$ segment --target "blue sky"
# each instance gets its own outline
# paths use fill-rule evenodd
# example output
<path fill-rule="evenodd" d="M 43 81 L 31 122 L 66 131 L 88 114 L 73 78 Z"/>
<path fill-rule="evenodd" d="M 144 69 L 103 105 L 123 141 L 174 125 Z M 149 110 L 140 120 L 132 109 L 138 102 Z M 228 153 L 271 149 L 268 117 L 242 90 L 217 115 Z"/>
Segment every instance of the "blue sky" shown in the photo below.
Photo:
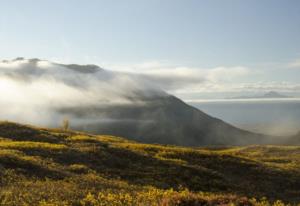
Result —
<path fill-rule="evenodd" d="M 216 81 L 219 87 L 228 87 L 229 83 L 236 83 L 235 88 L 251 84 L 270 85 L 265 90 L 272 89 L 271 85 L 283 85 L 281 91 L 297 92 L 300 88 L 300 1 L 296 0 L 201 0 L 100 0 L 67 0 L 63 1 L 55 0 L 43 0 L 39 1 L 31 0 L 11 0 L 1 2 L 0 11 L 0 59 L 11 59 L 19 56 L 32 57 L 71 63 L 93 63 L 119 70 L 125 70 L 133 72 L 152 73 L 158 74 L 161 70 L 174 71 L 177 76 L 187 71 L 188 75 L 204 75 L 213 76 L 209 81 Z M 214 71 L 220 76 L 237 70 L 238 76 L 233 73 L 233 78 L 218 80 L 208 70 Z M 185 92 L 200 93 L 204 90 L 198 90 L 195 84 L 192 88 L 185 87 Z M 226 91 L 221 89 L 213 92 L 219 92 Z M 177 88 L 176 92 L 183 92 Z"/>

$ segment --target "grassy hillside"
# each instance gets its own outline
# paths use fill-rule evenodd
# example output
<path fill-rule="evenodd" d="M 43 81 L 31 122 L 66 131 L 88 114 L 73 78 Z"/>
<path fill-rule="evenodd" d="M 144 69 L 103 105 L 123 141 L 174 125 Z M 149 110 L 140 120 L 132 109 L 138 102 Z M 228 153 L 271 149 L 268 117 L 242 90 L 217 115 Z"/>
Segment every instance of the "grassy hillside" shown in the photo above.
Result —
<path fill-rule="evenodd" d="M 0 130 L 0 205 L 103 205 L 237 205 L 269 205 L 268 201 L 277 205 L 283 205 L 280 201 L 295 204 L 300 202 L 300 147 L 284 146 L 267 146 L 192 148 L 145 144 L 136 143 L 119 137 L 92 135 L 71 131 L 38 128 L 5 122 L 1 122 Z"/>

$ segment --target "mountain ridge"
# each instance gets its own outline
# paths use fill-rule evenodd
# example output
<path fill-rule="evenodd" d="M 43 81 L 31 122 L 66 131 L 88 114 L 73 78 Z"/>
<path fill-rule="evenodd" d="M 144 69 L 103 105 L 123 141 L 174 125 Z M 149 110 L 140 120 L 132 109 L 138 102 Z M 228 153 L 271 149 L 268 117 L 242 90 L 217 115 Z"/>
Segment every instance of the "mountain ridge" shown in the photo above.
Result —
<path fill-rule="evenodd" d="M 53 127 L 58 126 L 60 121 L 66 117 L 70 120 L 72 128 L 100 134 L 117 135 L 143 142 L 195 146 L 214 144 L 224 145 L 229 144 L 234 145 L 257 144 L 275 143 L 271 136 L 248 132 L 237 128 L 216 118 L 210 116 L 162 90 L 147 78 L 137 75 L 106 70 L 94 65 L 60 64 L 38 59 L 30 59 L 18 58 L 11 61 L 6 61 L 0 65 L 0 79 L 10 87 L 16 89 L 9 92 L 4 89 L 0 91 L 7 96 L 14 95 L 7 100 L 3 99 L 0 104 L 5 109 L 0 111 L 1 116 L 10 120 L 21 121 L 37 124 L 43 121 L 43 125 Z M 25 98 L 14 99 L 19 96 Z M 24 108 L 21 113 L 19 108 Z M 33 118 L 31 122 L 27 120 Z"/>

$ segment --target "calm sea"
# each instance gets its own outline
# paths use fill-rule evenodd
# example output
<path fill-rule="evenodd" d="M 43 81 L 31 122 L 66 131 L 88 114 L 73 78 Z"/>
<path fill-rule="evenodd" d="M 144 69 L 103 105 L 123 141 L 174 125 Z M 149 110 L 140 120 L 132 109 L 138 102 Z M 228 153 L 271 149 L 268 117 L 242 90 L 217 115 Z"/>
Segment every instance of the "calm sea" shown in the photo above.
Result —
<path fill-rule="evenodd" d="M 201 110 L 206 113 L 223 120 L 236 126 L 245 129 L 252 131 L 270 134 L 275 135 L 287 135 L 293 134 L 300 130 L 300 99 L 276 99 L 268 100 L 256 99 L 247 100 L 225 100 L 197 101 L 193 101 L 187 102 L 191 105 Z"/>

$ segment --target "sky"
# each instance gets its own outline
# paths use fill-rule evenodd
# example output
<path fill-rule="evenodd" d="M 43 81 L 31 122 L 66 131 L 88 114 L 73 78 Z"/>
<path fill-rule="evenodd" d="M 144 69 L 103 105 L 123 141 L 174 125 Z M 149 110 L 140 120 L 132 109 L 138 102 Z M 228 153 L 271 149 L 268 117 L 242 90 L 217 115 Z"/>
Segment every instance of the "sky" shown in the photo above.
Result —
<path fill-rule="evenodd" d="M 210 98 L 224 97 L 232 95 L 265 92 L 272 90 L 300 96 L 300 1 L 296 0 L 179 0 L 88 0 L 67 0 L 63 1 L 55 0 L 11 0 L 1 1 L 0 12 L 0 59 L 13 59 L 17 57 L 36 58 L 65 63 L 96 64 L 107 69 L 153 76 L 157 79 L 173 78 L 172 86 L 165 85 L 164 89 L 185 99 Z"/>

